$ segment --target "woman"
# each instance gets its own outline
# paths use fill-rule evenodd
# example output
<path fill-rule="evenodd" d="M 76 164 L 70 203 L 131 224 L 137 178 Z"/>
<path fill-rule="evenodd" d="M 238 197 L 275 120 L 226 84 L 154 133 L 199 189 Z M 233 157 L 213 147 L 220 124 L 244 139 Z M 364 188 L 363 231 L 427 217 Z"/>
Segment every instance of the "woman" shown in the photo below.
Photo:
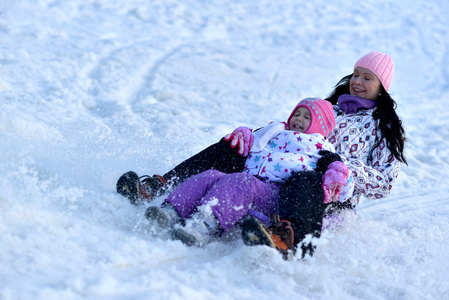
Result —
<path fill-rule="evenodd" d="M 309 233 L 314 237 L 319 237 L 321 232 L 323 216 L 337 214 L 345 209 L 355 208 L 362 195 L 369 199 L 378 199 L 387 197 L 399 173 L 401 163 L 407 163 L 404 154 L 404 131 L 402 124 L 395 111 L 397 105 L 388 92 L 394 72 L 394 65 L 392 60 L 388 55 L 378 52 L 371 52 L 358 60 L 355 65 L 353 74 L 346 76 L 337 84 L 335 89 L 327 99 L 333 104 L 336 120 L 336 127 L 327 137 L 345 162 L 354 179 L 354 190 L 353 197 L 343 204 L 324 204 L 320 186 L 321 176 L 312 172 L 298 174 L 285 183 L 281 191 L 280 216 L 290 221 L 295 235 L 294 251 L 300 245 L 303 256 L 307 253 L 312 254 L 314 249 L 311 242 L 301 243 Z M 246 220 L 243 226 L 243 236 L 245 243 L 250 245 L 265 244 L 276 247 L 271 233 L 263 228 L 256 219 Z M 272 231 L 282 235 L 283 222 L 272 227 Z M 316 181 L 315 189 L 306 189 L 312 179 Z"/>
<path fill-rule="evenodd" d="M 318 172 L 300 172 L 291 176 L 283 185 L 280 192 L 280 217 L 288 221 L 275 223 L 268 229 L 256 218 L 250 218 L 244 222 L 242 232 L 244 241 L 248 245 L 265 244 L 280 249 L 276 241 L 284 235 L 283 228 L 293 228 L 294 234 L 293 252 L 300 248 L 303 255 L 312 254 L 314 248 L 310 241 L 304 242 L 306 236 L 320 237 L 323 216 L 335 214 L 345 209 L 353 209 L 362 195 L 369 199 L 380 199 L 388 195 L 399 173 L 401 163 L 407 163 L 404 154 L 404 131 L 402 124 L 395 111 L 396 103 L 388 93 L 394 73 L 394 63 L 388 55 L 378 52 L 371 52 L 359 59 L 354 66 L 354 72 L 340 80 L 327 100 L 334 104 L 334 111 L 337 125 L 327 137 L 352 173 L 355 187 L 353 197 L 344 203 L 324 203 L 324 195 L 322 186 L 323 176 Z M 245 163 L 245 157 L 241 154 L 246 154 L 251 145 L 252 135 L 248 130 L 238 128 L 224 139 L 186 160 L 164 175 L 144 176 L 141 184 L 136 173 L 130 172 L 123 175 L 117 183 L 117 191 L 130 199 L 132 203 L 161 195 L 193 175 L 209 169 L 214 169 L 227 173 L 242 171 Z M 321 161 L 324 166 L 339 158 L 332 155 L 324 155 Z M 314 180 L 316 185 L 304 184 Z"/>

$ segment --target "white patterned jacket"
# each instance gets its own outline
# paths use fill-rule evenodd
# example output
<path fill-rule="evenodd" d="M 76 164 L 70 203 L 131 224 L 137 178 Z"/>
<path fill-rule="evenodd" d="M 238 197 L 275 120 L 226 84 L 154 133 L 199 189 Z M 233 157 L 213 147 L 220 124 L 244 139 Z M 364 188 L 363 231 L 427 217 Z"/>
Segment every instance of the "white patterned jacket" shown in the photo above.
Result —
<path fill-rule="evenodd" d="M 388 196 L 393 185 L 400 171 L 400 163 L 392 154 L 386 146 L 386 141 L 384 138 L 380 145 L 372 152 L 372 161 L 368 161 L 369 153 L 375 143 L 377 134 L 380 139 L 380 131 L 378 130 L 377 123 L 372 117 L 373 109 L 358 112 L 354 114 L 346 114 L 334 104 L 334 110 L 336 122 L 335 128 L 327 137 L 330 142 L 341 156 L 348 168 L 352 173 L 354 180 L 354 191 L 351 203 L 355 206 L 362 195 L 369 199 L 379 199 Z"/>

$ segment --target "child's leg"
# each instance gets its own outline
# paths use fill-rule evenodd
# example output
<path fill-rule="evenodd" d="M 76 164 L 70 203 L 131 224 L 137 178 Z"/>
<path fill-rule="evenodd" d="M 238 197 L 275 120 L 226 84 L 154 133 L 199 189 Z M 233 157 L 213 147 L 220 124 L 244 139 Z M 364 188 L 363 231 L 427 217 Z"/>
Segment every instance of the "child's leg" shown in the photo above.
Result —
<path fill-rule="evenodd" d="M 218 180 L 227 174 L 214 170 L 207 170 L 190 178 L 175 189 L 167 198 L 162 206 L 166 203 L 171 204 L 176 210 L 180 216 L 184 219 L 190 218 L 196 211 L 202 199 Z"/>
<path fill-rule="evenodd" d="M 247 173 L 232 173 L 221 177 L 215 183 L 200 202 L 199 205 L 202 205 L 202 210 L 208 206 L 219 222 L 224 232 L 229 229 L 245 216 L 250 208 L 255 210 L 267 216 L 269 216 L 278 210 L 279 190 L 275 184 L 268 184 Z"/>

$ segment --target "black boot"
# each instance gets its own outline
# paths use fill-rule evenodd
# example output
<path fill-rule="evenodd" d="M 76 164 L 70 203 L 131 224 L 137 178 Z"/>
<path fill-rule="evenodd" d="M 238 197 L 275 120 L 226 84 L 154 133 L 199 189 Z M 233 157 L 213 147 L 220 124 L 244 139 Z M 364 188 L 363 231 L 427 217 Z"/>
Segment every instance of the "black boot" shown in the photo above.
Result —
<path fill-rule="evenodd" d="M 150 202 L 154 200 L 154 198 L 160 196 L 164 192 L 167 185 L 166 181 L 163 177 L 159 175 L 155 175 L 151 176 L 146 175 L 139 177 L 134 171 L 129 171 L 121 176 L 118 181 L 116 185 L 117 194 L 118 193 L 128 198 L 132 204 L 138 204 L 143 201 Z"/>
<path fill-rule="evenodd" d="M 261 245 L 265 245 L 277 249 L 282 254 L 284 259 L 288 259 L 290 252 L 293 256 L 295 254 L 294 243 L 294 233 L 289 221 L 276 219 L 270 227 L 266 226 L 255 217 L 250 217 L 243 222 L 242 227 L 242 238 L 245 244 L 250 246 Z"/>

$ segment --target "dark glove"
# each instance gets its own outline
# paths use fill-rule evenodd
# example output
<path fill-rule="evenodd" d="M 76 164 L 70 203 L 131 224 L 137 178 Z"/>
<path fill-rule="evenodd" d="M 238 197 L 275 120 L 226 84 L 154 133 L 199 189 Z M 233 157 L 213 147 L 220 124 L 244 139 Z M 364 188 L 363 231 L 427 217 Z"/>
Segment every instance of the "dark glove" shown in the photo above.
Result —
<path fill-rule="evenodd" d="M 340 156 L 336 153 L 331 152 L 327 150 L 320 150 L 318 154 L 322 156 L 317 162 L 317 166 L 315 170 L 323 174 L 325 173 L 328 168 L 330 164 L 336 161 L 342 162 L 342 160 Z"/>

